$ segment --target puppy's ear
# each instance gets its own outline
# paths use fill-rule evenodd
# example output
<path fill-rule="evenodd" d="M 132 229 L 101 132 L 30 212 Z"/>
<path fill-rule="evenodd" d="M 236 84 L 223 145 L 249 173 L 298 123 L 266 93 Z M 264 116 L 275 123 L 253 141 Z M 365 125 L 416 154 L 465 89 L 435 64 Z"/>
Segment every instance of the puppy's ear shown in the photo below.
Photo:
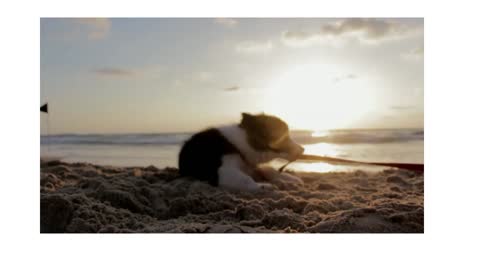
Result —
<path fill-rule="evenodd" d="M 246 112 L 242 113 L 242 117 L 241 124 L 243 126 L 249 126 L 249 124 L 253 122 L 255 117 L 255 116 L 248 113 L 244 113 Z"/>
<path fill-rule="evenodd" d="M 248 113 L 243 112 L 242 115 L 242 121 L 244 119 L 253 117 L 254 116 Z"/>

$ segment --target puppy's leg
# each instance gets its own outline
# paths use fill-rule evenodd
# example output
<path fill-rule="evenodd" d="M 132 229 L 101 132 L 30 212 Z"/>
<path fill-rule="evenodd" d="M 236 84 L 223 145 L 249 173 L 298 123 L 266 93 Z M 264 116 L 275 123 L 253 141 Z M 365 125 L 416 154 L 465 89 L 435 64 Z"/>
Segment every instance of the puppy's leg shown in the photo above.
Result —
<path fill-rule="evenodd" d="M 303 185 L 304 183 L 304 182 L 301 178 L 291 174 L 284 172 L 283 171 L 280 175 L 280 176 L 282 180 L 294 183 L 297 183 Z"/>
<path fill-rule="evenodd" d="M 242 171 L 232 167 L 226 167 L 222 166 L 219 170 L 219 186 L 230 190 L 243 191 L 259 191 L 263 189 L 271 189 L 271 185 L 262 183 L 258 183 L 254 181 L 251 177 L 244 173 Z"/>
<path fill-rule="evenodd" d="M 222 160 L 222 164 L 218 171 L 218 175 L 219 179 L 218 183 L 220 187 L 223 187 L 231 190 L 242 191 L 257 191 L 271 189 L 272 185 L 260 183 L 255 182 L 253 178 L 241 170 L 245 165 L 239 155 L 225 155 Z"/>
<path fill-rule="evenodd" d="M 273 181 L 285 181 L 294 183 L 303 184 L 303 180 L 300 178 L 291 174 L 284 172 L 280 172 L 277 170 L 269 166 L 265 165 L 263 166 L 259 166 L 257 169 L 262 176 L 268 180 Z"/>
<path fill-rule="evenodd" d="M 280 172 L 273 168 L 273 167 L 266 165 L 261 165 L 256 168 L 256 172 L 262 175 L 263 177 L 264 178 L 269 181 L 275 181 L 279 180 L 280 176 Z"/>

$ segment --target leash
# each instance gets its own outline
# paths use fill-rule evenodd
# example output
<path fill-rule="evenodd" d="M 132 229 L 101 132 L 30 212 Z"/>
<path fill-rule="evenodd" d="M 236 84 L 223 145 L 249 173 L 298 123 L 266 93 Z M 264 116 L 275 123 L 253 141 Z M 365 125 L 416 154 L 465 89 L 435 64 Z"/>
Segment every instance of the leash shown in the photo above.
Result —
<path fill-rule="evenodd" d="M 424 164 L 402 163 L 394 163 L 372 162 L 366 162 L 350 160 L 346 159 L 334 158 L 325 156 L 309 155 L 304 154 L 300 156 L 297 160 L 304 160 L 317 161 L 331 163 L 355 164 L 360 165 L 368 165 L 379 166 L 390 167 L 408 170 L 420 173 L 424 173 Z M 281 172 L 290 164 L 295 161 L 290 161 L 281 167 L 279 170 Z"/>

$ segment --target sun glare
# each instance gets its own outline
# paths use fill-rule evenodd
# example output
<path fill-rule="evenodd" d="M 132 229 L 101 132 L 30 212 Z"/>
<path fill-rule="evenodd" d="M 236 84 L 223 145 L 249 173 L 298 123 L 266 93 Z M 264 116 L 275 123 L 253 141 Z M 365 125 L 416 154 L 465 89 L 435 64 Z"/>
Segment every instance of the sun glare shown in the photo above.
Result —
<path fill-rule="evenodd" d="M 349 70 L 330 65 L 308 64 L 295 67 L 280 74 L 272 80 L 266 92 L 265 101 L 265 112 L 276 115 L 287 121 L 292 128 L 301 129 L 320 130 L 340 128 L 347 128 L 358 123 L 370 110 L 376 103 L 373 84 L 365 78 L 360 78 Z"/>

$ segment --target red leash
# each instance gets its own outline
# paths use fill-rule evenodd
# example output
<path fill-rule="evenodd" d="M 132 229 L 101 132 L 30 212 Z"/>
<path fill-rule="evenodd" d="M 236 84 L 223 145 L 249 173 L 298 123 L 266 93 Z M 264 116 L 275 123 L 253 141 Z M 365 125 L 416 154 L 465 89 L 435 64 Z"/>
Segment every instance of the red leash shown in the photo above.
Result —
<path fill-rule="evenodd" d="M 366 162 L 350 160 L 323 156 L 309 155 L 304 154 L 297 159 L 302 160 L 306 160 L 321 161 L 329 163 L 345 163 L 363 165 L 372 165 L 379 166 L 392 167 L 407 170 L 424 173 L 424 164 L 399 163 L 393 163 L 371 162 Z M 284 170 L 287 165 L 291 163 L 291 161 L 283 166 L 279 170 L 280 172 Z"/>

